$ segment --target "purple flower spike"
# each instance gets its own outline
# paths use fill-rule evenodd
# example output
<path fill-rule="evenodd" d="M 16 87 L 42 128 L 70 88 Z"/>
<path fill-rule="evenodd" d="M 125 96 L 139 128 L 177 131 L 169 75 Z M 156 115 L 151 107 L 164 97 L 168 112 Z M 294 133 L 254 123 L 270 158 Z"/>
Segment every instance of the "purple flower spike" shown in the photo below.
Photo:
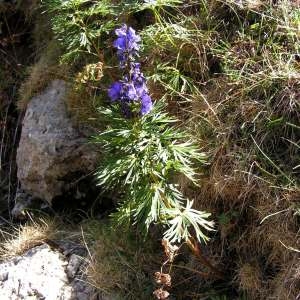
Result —
<path fill-rule="evenodd" d="M 115 32 L 118 38 L 115 41 L 113 45 L 118 50 L 117 52 L 121 67 L 125 67 L 129 59 L 134 60 L 135 56 L 139 55 L 138 54 L 139 46 L 140 48 L 139 43 L 141 39 L 136 33 L 134 29 L 125 24 L 120 28 L 115 30 Z"/>
<path fill-rule="evenodd" d="M 123 75 L 123 79 L 114 83 L 108 90 L 108 94 L 112 101 L 119 101 L 122 110 L 125 116 L 129 117 L 133 116 L 133 112 L 130 111 L 130 103 L 134 101 L 140 103 L 140 114 L 144 115 L 150 112 L 152 108 L 152 103 L 151 98 L 148 93 L 148 89 L 146 85 L 146 79 L 140 69 L 140 63 L 137 63 L 136 60 L 140 46 L 139 45 L 141 39 L 139 35 L 137 35 L 134 29 L 125 24 L 120 28 L 115 30 L 117 37 L 113 44 L 116 49 L 121 69 L 130 71 L 128 73 Z"/>

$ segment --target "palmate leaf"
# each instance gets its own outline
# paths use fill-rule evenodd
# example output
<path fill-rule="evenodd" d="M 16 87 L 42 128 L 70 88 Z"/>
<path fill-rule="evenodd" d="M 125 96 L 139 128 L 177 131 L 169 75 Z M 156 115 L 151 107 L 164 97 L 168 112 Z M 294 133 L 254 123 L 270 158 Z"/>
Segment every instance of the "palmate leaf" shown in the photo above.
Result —
<path fill-rule="evenodd" d="M 133 212 L 135 222 L 138 223 L 144 222 L 146 225 L 146 229 L 148 229 L 149 225 L 154 222 L 163 222 L 165 217 L 164 211 L 169 207 L 181 205 L 184 201 L 183 195 L 177 190 L 175 186 L 166 182 L 162 181 L 155 183 L 151 183 L 145 178 L 144 184 L 139 187 L 137 186 L 132 192 L 131 196 L 134 200 L 136 204 L 136 208 Z"/>
<path fill-rule="evenodd" d="M 208 220 L 211 214 L 206 212 L 199 211 L 194 209 L 192 209 L 193 201 L 187 200 L 186 205 L 184 209 L 180 206 L 165 210 L 165 214 L 168 216 L 172 216 L 172 219 L 168 221 L 169 229 L 164 233 L 165 238 L 172 242 L 180 242 L 183 240 L 188 240 L 194 233 L 190 231 L 193 229 L 195 233 L 198 240 L 204 242 L 208 241 L 208 237 L 203 233 L 203 229 L 209 231 L 213 231 L 214 222 Z"/>
<path fill-rule="evenodd" d="M 158 188 L 157 188 L 152 184 L 147 184 L 139 188 L 141 189 L 133 191 L 132 196 L 136 202 L 135 208 L 132 212 L 134 219 L 135 224 L 145 224 L 146 230 L 147 231 L 151 223 L 156 222 L 159 217 L 162 203 L 160 198 L 161 196 Z"/>
<path fill-rule="evenodd" d="M 197 174 L 193 168 L 193 163 L 197 160 L 203 163 L 205 155 L 199 152 L 192 142 L 181 142 L 182 139 L 186 137 L 185 133 L 175 129 L 166 128 L 166 123 L 169 127 L 175 120 L 169 117 L 164 113 L 160 114 L 156 112 L 134 122 L 130 120 L 124 121 L 124 118 L 120 118 L 119 115 L 115 116 L 114 111 L 106 109 L 101 112 L 113 122 L 108 129 L 94 137 L 94 142 L 101 144 L 108 157 L 105 162 L 106 166 L 101 166 L 105 171 L 98 175 L 99 180 L 104 177 L 103 173 L 113 173 L 125 178 L 125 184 L 135 182 L 136 174 L 140 173 L 144 176 L 149 176 L 149 174 L 155 174 L 160 178 L 170 175 L 175 172 L 181 173 L 191 180 L 196 182 L 195 175 Z M 115 167 L 111 164 L 115 164 Z"/>
<path fill-rule="evenodd" d="M 115 6 L 108 0 L 100 1 L 78 0 L 42 0 L 42 6 L 46 9 L 50 16 L 52 28 L 55 37 L 60 43 L 65 51 L 61 58 L 64 61 L 68 61 L 75 60 L 81 57 L 88 56 L 97 56 L 97 51 L 96 47 L 99 47 L 102 40 L 103 35 L 111 31 L 115 27 L 116 23 L 111 17 L 116 15 Z"/>

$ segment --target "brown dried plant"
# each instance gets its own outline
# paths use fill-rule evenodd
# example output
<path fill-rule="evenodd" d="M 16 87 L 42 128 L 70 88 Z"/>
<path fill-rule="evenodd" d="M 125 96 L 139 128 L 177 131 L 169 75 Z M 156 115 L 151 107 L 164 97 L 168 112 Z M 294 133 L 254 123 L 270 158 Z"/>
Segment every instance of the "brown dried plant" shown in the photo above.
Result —
<path fill-rule="evenodd" d="M 160 287 L 153 292 L 153 294 L 156 298 L 157 299 L 163 300 L 168 299 L 170 294 L 169 292 L 164 289 L 166 288 L 170 288 L 172 284 L 171 285 L 172 278 L 170 274 L 171 272 L 172 266 L 172 262 L 173 264 L 175 258 L 178 254 L 180 247 L 176 245 L 171 244 L 170 241 L 164 238 L 163 240 L 162 238 L 162 244 L 166 258 L 166 259 L 162 264 L 161 269 L 159 272 L 155 272 L 154 277 L 156 283 L 160 285 Z M 163 271 L 164 267 L 168 264 L 170 264 L 168 270 L 165 274 Z"/>

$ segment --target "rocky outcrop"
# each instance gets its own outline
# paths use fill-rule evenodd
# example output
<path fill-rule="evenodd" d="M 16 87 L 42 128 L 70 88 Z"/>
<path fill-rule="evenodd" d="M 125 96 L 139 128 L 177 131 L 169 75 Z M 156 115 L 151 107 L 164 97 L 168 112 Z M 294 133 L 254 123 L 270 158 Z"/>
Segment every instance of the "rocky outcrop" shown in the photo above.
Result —
<path fill-rule="evenodd" d="M 61 248 L 57 250 L 45 244 L 31 249 L 21 256 L 16 257 L 4 263 L 0 263 L 0 299 L 14 300 L 19 299 L 52 300 L 88 300 L 97 299 L 95 291 L 85 280 L 80 273 L 80 267 L 83 261 L 80 255 L 73 253 L 68 255 L 68 251 Z"/>
<path fill-rule="evenodd" d="M 15 196 L 15 204 L 11 212 L 11 214 L 14 219 L 23 220 L 27 219 L 28 215 L 26 213 L 28 209 L 38 209 L 40 210 L 49 207 L 47 203 L 42 201 L 38 198 L 35 198 L 21 189 L 18 189 Z"/>
<path fill-rule="evenodd" d="M 34 97 L 29 103 L 24 117 L 20 142 L 17 153 L 18 179 L 20 180 L 22 188 L 33 196 L 51 202 L 55 197 L 60 195 L 70 188 L 70 180 L 76 180 L 78 177 L 91 172 L 95 169 L 95 163 L 98 155 L 91 145 L 87 144 L 87 139 L 73 124 L 67 112 L 65 101 L 67 89 L 66 83 L 61 80 L 54 80 L 45 91 L 38 96 Z"/>

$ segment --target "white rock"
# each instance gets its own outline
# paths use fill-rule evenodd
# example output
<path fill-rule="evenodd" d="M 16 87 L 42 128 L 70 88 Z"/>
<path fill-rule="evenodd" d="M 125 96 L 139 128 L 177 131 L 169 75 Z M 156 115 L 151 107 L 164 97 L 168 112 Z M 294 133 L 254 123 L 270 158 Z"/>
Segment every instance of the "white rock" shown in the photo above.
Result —
<path fill-rule="evenodd" d="M 66 261 L 62 254 L 56 251 L 51 250 L 48 245 L 41 245 L 30 250 L 22 256 L 13 259 L 7 262 L 0 264 L 0 273 L 5 275 L 0 277 L 1 281 L 0 299 L 46 299 L 50 300 L 63 299 L 78 299 L 74 295 L 74 290 L 68 280 L 65 270 Z"/>

